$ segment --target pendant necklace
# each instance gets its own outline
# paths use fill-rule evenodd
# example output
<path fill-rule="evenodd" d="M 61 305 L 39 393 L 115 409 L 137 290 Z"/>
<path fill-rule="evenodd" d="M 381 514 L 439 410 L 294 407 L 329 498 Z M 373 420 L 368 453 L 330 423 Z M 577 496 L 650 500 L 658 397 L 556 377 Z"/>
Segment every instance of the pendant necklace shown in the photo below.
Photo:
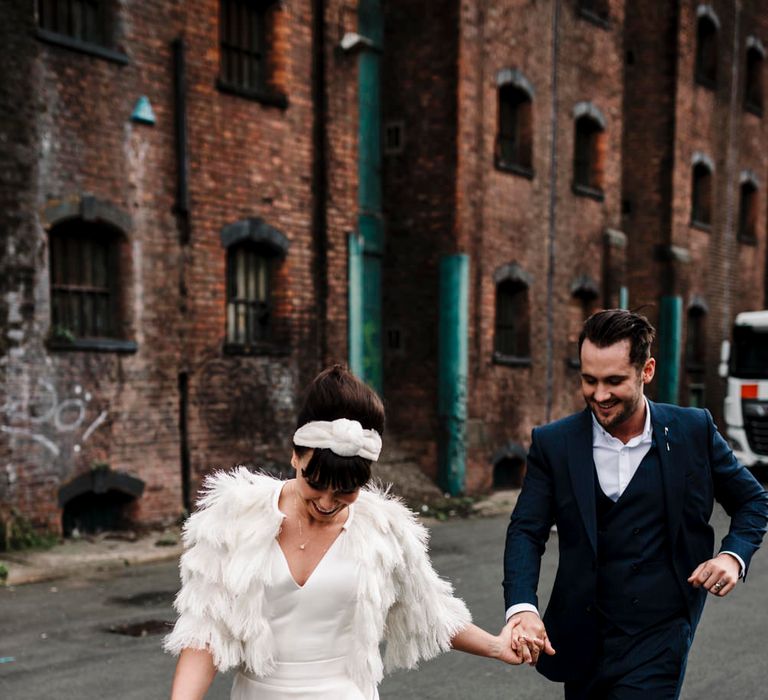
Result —
<path fill-rule="evenodd" d="M 303 540 L 303 536 L 302 519 L 299 513 L 299 501 L 297 492 L 294 488 L 294 497 L 296 509 L 296 513 L 299 530 L 299 537 L 300 541 Z M 304 551 L 306 547 L 309 543 L 311 538 L 298 545 L 298 550 Z"/>

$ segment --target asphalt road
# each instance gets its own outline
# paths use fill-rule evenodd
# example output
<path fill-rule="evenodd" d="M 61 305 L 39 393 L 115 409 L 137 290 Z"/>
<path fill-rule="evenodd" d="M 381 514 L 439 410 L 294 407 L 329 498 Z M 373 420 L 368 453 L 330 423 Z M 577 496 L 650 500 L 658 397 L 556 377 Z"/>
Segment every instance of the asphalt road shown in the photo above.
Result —
<path fill-rule="evenodd" d="M 127 636 L 109 631 L 116 626 L 173 619 L 170 604 L 178 584 L 175 564 L 127 568 L 122 573 L 25 586 L 14 589 L 0 589 L 0 697 L 4 700 L 70 700 L 114 698 L 137 700 L 167 698 L 175 661 L 160 651 L 160 636 L 148 624 L 146 636 Z M 750 700 L 768 697 L 768 663 L 765 649 L 768 630 L 768 551 L 755 556 L 748 580 L 725 600 L 710 599 L 691 654 L 683 698 L 689 700 L 711 697 Z M 529 667 L 506 667 L 485 659 L 451 652 L 421 666 L 418 671 L 397 673 L 385 679 L 380 690 L 382 700 L 495 700 L 552 700 L 563 697 L 560 686 L 547 682 Z M 501 594 L 501 563 L 506 517 L 444 523 L 433 529 L 432 554 L 437 569 L 453 581 L 459 594 L 468 602 L 477 623 L 496 631 L 504 615 Z M 546 600 L 555 571 L 557 536 L 553 537 L 543 564 L 541 594 Z M 207 698 L 222 700 L 229 697 L 230 677 L 222 676 L 216 680 Z M 722 533 L 726 516 L 717 510 L 714 522 Z"/>

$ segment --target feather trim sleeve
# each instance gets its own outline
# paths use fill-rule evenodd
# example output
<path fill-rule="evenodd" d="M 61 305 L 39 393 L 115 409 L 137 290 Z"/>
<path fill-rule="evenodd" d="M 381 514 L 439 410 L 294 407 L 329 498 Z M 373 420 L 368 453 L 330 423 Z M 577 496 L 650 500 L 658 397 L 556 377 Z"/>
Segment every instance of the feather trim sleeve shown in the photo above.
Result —
<path fill-rule="evenodd" d="M 179 616 L 172 631 L 164 640 L 163 648 L 176 656 L 185 648 L 206 649 L 211 653 L 216 668 L 223 672 L 231 668 L 244 665 L 258 674 L 268 671 L 273 662 L 271 655 L 262 653 L 271 648 L 271 635 L 262 611 L 264 577 L 269 570 L 269 548 L 265 546 L 277 533 L 280 521 L 270 516 L 270 501 L 275 490 L 264 485 L 265 476 L 251 473 L 243 467 L 231 472 L 218 472 L 206 478 L 197 510 L 186 522 L 183 533 L 185 550 L 180 561 L 181 588 L 173 604 Z"/>
<path fill-rule="evenodd" d="M 427 660 L 451 648 L 451 639 L 471 622 L 471 615 L 463 601 L 454 595 L 451 583 L 439 576 L 434 569 L 428 555 L 428 533 L 425 527 L 418 522 L 414 513 L 397 500 L 388 499 L 386 503 L 389 508 L 393 531 L 402 550 L 402 564 L 393 571 L 396 594 L 395 601 L 387 615 L 385 627 L 386 648 L 384 658 L 384 666 L 387 671 L 397 668 L 414 668 L 421 659 Z"/>

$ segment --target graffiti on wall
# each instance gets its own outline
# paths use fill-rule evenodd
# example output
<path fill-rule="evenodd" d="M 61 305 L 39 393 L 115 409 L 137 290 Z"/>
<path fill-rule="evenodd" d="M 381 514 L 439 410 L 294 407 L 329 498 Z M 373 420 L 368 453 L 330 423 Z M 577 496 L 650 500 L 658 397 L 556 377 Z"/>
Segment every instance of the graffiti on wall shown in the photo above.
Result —
<path fill-rule="evenodd" d="M 67 444 L 71 444 L 72 453 L 79 453 L 83 446 L 108 418 L 108 411 L 102 410 L 94 416 L 95 411 L 91 408 L 92 394 L 76 384 L 69 395 L 61 396 L 52 381 L 39 377 L 36 382 L 32 382 L 14 395 L 8 395 L 0 406 L 0 432 L 33 441 L 41 445 L 54 457 L 60 456 L 63 448 L 64 436 L 68 436 Z"/>

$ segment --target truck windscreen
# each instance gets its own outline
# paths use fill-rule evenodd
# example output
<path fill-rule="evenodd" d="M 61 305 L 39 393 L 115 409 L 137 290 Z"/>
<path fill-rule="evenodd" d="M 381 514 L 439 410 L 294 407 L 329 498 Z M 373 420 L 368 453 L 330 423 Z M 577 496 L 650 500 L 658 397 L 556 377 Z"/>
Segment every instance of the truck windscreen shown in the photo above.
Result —
<path fill-rule="evenodd" d="M 735 377 L 751 379 L 768 378 L 768 329 L 755 330 L 754 328 L 737 325 L 734 329 L 734 339 L 731 360 L 730 374 Z"/>

